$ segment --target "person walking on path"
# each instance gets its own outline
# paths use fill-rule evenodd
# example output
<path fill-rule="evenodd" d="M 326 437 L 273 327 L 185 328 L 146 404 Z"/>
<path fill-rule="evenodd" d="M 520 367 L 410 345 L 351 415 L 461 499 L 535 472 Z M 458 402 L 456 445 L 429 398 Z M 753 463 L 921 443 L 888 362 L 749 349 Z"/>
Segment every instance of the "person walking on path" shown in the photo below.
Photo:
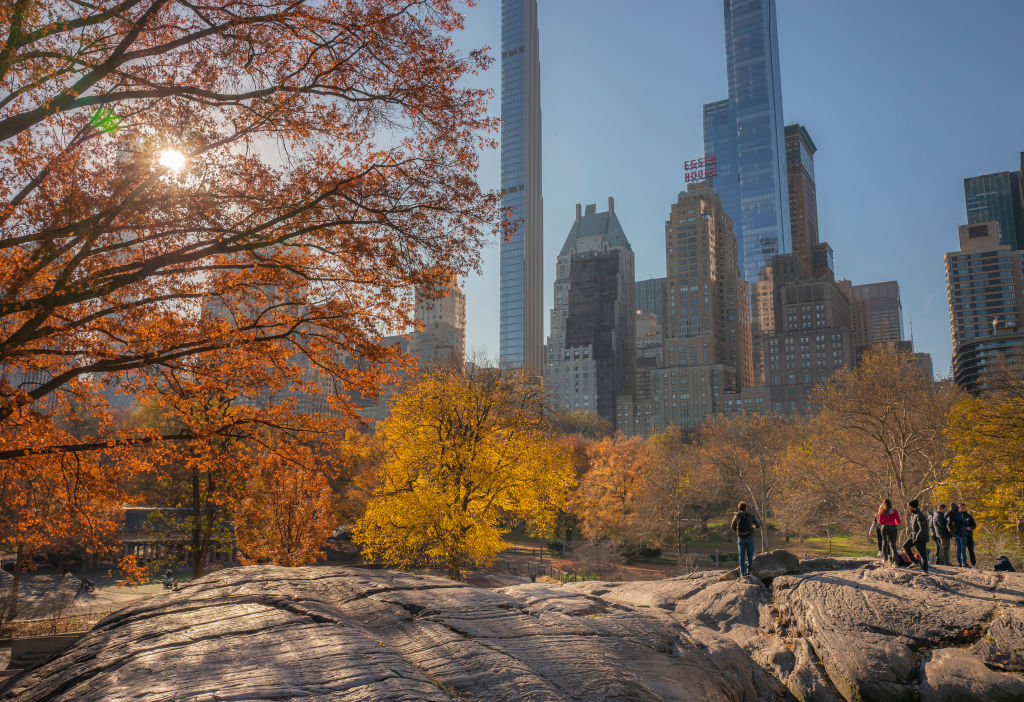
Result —
<path fill-rule="evenodd" d="M 959 509 L 964 517 L 966 530 L 965 545 L 967 556 L 971 568 L 976 568 L 974 533 L 977 527 L 974 517 L 967 511 L 967 507 L 965 503 L 959 503 Z"/>
<path fill-rule="evenodd" d="M 878 522 L 882 525 L 883 545 L 883 556 L 886 561 L 896 564 L 897 554 L 897 543 L 898 527 L 902 524 L 898 510 L 894 509 L 890 499 L 885 499 L 880 506 L 877 518 Z"/>
<path fill-rule="evenodd" d="M 941 565 L 949 565 L 950 532 L 949 532 L 946 519 L 947 507 L 945 504 L 940 504 L 933 514 L 931 520 L 931 527 L 932 535 L 936 545 L 936 564 Z"/>
<path fill-rule="evenodd" d="M 738 548 L 740 575 L 745 576 L 751 574 L 754 545 L 753 530 L 762 528 L 755 515 L 747 511 L 747 503 L 742 501 L 738 503 L 738 509 L 731 523 L 731 529 L 736 532 Z"/>
<path fill-rule="evenodd" d="M 948 510 L 946 517 L 948 530 L 955 543 L 957 562 L 958 567 L 968 567 L 966 551 L 967 536 L 966 519 L 963 512 L 954 506 Z"/>
<path fill-rule="evenodd" d="M 908 502 L 909 514 L 908 520 L 909 538 L 902 546 L 910 558 L 915 548 L 921 559 L 922 571 L 927 574 L 928 570 L 928 562 L 927 545 L 929 537 L 928 519 L 919 509 L 919 502 L 916 498 Z"/>
<path fill-rule="evenodd" d="M 878 557 L 882 556 L 883 543 L 882 528 L 878 521 L 878 515 L 874 514 L 872 524 L 869 528 L 868 537 L 875 536 L 877 543 Z"/>

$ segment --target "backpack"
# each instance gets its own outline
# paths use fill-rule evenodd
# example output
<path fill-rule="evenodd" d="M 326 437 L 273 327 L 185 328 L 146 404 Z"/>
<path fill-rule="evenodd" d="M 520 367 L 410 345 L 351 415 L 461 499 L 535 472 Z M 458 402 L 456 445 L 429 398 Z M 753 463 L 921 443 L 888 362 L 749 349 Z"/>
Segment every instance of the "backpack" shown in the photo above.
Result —
<path fill-rule="evenodd" d="M 753 525 L 750 513 L 746 511 L 737 512 L 736 519 L 736 530 L 739 537 L 744 537 L 751 536 L 753 532 Z"/>

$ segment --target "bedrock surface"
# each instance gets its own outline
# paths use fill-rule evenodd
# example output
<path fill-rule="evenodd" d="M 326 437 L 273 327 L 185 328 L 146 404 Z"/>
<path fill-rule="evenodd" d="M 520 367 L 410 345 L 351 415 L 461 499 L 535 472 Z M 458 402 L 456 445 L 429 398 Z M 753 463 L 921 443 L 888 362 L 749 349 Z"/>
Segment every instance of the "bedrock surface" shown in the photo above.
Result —
<path fill-rule="evenodd" d="M 342 567 L 283 568 L 266 566 L 229 569 L 198 580 L 181 589 L 135 602 L 99 623 L 86 637 L 51 661 L 12 680 L 0 700 L 410 700 L 916 700 L 1024 700 L 1024 575 L 935 568 L 931 576 L 858 561 L 789 565 L 789 572 L 824 566 L 830 569 L 772 575 L 768 586 L 756 579 L 723 579 L 719 571 L 646 582 L 586 582 L 560 586 L 539 583 L 489 590 L 430 576 Z"/>

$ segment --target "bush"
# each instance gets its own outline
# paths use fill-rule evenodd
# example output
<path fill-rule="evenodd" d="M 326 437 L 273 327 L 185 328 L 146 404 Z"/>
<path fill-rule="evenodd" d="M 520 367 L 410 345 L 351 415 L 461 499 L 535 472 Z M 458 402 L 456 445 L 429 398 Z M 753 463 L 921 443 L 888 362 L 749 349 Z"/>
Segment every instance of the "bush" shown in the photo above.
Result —
<path fill-rule="evenodd" d="M 638 552 L 638 556 L 643 559 L 652 559 L 660 557 L 662 553 L 662 548 L 651 547 L 644 545 L 639 548 Z"/>
<path fill-rule="evenodd" d="M 547 550 L 557 553 L 562 553 L 568 550 L 564 542 L 560 540 L 550 539 L 547 543 Z"/>

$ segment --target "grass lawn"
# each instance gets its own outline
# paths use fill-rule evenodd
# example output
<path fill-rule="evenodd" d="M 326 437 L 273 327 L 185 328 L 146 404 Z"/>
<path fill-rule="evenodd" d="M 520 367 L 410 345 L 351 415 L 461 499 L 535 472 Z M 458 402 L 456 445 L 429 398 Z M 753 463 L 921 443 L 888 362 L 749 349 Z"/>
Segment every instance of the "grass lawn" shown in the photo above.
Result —
<path fill-rule="evenodd" d="M 845 557 L 875 557 L 878 549 L 869 543 L 867 538 L 862 536 L 852 536 L 845 535 L 833 537 L 831 544 L 831 555 Z M 804 539 L 803 543 L 809 548 L 819 552 L 824 555 L 829 555 L 829 540 L 824 537 Z"/>

